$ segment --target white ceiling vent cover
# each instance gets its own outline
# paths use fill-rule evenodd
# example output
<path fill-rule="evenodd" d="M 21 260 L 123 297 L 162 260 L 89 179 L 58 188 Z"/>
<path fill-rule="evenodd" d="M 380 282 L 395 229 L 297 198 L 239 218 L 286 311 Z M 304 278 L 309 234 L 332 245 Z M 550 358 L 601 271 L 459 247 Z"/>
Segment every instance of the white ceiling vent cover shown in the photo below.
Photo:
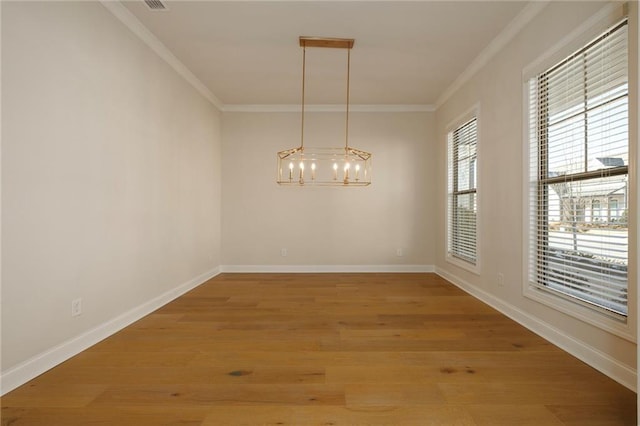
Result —
<path fill-rule="evenodd" d="M 144 2 L 148 7 L 150 9 L 155 11 L 162 10 L 168 10 L 168 8 L 159 0 L 144 0 Z"/>

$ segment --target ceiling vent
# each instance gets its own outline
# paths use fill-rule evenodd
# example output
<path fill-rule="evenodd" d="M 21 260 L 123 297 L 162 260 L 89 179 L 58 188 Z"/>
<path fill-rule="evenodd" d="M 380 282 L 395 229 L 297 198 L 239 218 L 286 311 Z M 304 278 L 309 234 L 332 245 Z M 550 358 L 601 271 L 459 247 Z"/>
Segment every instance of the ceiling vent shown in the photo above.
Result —
<path fill-rule="evenodd" d="M 150 9 L 155 11 L 159 11 L 168 10 L 166 6 L 159 0 L 144 0 L 144 2 L 148 7 Z"/>

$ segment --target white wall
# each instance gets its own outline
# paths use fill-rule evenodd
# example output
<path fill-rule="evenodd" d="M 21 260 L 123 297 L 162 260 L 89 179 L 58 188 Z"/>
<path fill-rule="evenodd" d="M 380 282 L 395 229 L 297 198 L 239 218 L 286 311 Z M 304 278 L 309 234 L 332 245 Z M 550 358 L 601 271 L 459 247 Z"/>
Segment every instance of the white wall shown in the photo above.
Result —
<path fill-rule="evenodd" d="M 433 265 L 435 256 L 433 242 L 435 203 L 433 178 L 434 174 L 433 113 L 385 112 L 352 113 L 350 119 L 350 145 L 373 153 L 373 184 L 367 187 L 351 188 L 316 188 L 282 187 L 276 184 L 276 152 L 300 145 L 300 113 L 270 113 L 228 112 L 223 115 L 223 151 L 225 160 L 222 171 L 222 244 L 223 248 L 222 263 L 227 270 L 246 269 L 246 266 L 263 266 L 255 270 L 283 269 L 282 266 L 314 265 L 317 271 L 339 265 L 390 265 L 400 270 L 407 265 Z M 305 147 L 339 147 L 344 145 L 344 113 L 316 113 L 308 113 L 305 125 Z M 287 248 L 288 257 L 281 257 L 281 248 Z M 402 258 L 396 255 L 397 248 L 404 250 Z"/>
<path fill-rule="evenodd" d="M 214 274 L 220 263 L 220 119 L 218 111 L 98 2 L 2 2 L 2 374 L 15 371 L 91 330 L 162 297 Z M 82 316 L 70 317 L 71 300 L 82 297 Z"/>
<path fill-rule="evenodd" d="M 636 344 L 631 341 L 635 332 L 636 310 L 634 301 L 636 283 L 632 272 L 630 279 L 631 295 L 629 325 L 631 338 L 620 337 L 529 299 L 523 296 L 523 212 L 523 69 L 555 46 L 572 31 L 603 7 L 603 3 L 587 2 L 550 2 L 534 20 L 437 110 L 437 199 L 441 201 L 437 216 L 437 232 L 436 263 L 438 271 L 531 327 L 631 388 L 635 388 Z M 445 261 L 445 209 L 443 205 L 446 195 L 446 125 L 478 102 L 480 106 L 479 168 L 481 211 L 479 227 L 481 245 L 479 249 L 482 257 L 481 272 L 478 276 Z M 498 272 L 504 273 L 505 287 L 499 287 L 497 283 Z M 631 58 L 632 63 L 638 58 Z"/>

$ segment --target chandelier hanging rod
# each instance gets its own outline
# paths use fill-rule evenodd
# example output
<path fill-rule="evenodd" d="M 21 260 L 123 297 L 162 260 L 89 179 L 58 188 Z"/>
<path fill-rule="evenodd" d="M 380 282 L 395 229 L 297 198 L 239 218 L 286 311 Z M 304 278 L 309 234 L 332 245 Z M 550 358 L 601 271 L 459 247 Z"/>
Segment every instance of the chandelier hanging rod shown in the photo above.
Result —
<path fill-rule="evenodd" d="M 347 56 L 346 106 L 345 139 L 345 149 L 349 148 L 348 147 L 349 119 L 350 91 L 350 53 L 356 39 L 300 36 L 299 41 L 300 45 L 303 49 L 302 95 L 301 106 L 302 119 L 301 120 L 301 143 L 300 148 L 304 150 L 304 136 L 305 114 L 305 98 L 306 76 L 306 47 L 312 47 L 331 48 L 348 49 Z"/>

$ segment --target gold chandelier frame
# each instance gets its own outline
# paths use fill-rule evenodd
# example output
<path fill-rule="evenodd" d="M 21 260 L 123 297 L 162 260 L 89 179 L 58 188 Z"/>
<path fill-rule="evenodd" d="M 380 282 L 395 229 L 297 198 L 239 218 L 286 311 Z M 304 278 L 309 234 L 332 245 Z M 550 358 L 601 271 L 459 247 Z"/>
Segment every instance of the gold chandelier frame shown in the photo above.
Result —
<path fill-rule="evenodd" d="M 302 186 L 340 186 L 345 187 L 366 186 L 371 184 L 371 153 L 351 147 L 348 142 L 349 134 L 350 69 L 350 55 L 355 39 L 312 37 L 300 36 L 299 40 L 303 53 L 301 128 L 301 142 L 299 147 L 284 150 L 277 153 L 277 183 L 281 185 Z M 325 148 L 321 147 L 304 147 L 306 64 L 306 47 L 330 48 L 347 49 L 347 55 L 345 138 L 344 147 Z"/>

